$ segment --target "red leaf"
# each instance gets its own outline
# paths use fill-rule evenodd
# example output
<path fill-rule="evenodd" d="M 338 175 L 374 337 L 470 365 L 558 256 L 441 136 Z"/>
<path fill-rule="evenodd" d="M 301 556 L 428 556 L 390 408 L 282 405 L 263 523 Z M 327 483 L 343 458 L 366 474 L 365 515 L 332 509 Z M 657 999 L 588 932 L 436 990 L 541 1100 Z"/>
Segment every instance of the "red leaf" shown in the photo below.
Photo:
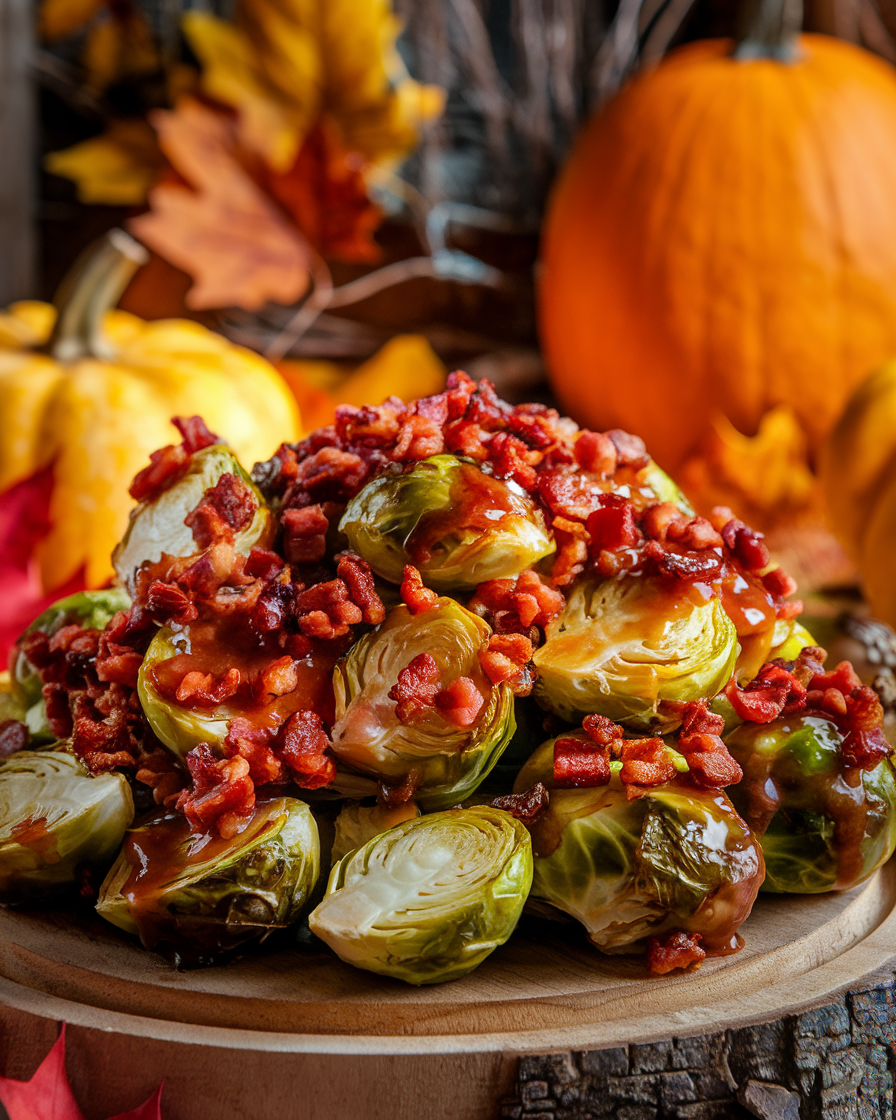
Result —
<path fill-rule="evenodd" d="M 65 1071 L 65 1042 L 66 1024 L 63 1023 L 57 1040 L 30 1080 L 24 1082 L 0 1076 L 0 1101 L 5 1106 L 10 1120 L 84 1120 L 73 1095 Z M 161 1103 L 162 1083 L 148 1100 L 133 1110 L 118 1115 L 110 1120 L 161 1120 Z"/>
<path fill-rule="evenodd" d="M 63 1024 L 58 1039 L 31 1079 L 23 1082 L 0 1076 L 0 1099 L 8 1112 L 9 1120 L 84 1120 L 74 1098 L 65 1073 L 65 1024 Z"/>
<path fill-rule="evenodd" d="M 83 568 L 63 586 L 46 593 L 42 586 L 38 566 L 33 554 L 37 544 L 50 530 L 49 507 L 53 484 L 52 464 L 0 493 L 0 601 L 4 605 L 0 622 L 0 668 L 4 667 L 16 639 L 41 611 L 61 597 L 85 588 Z"/>

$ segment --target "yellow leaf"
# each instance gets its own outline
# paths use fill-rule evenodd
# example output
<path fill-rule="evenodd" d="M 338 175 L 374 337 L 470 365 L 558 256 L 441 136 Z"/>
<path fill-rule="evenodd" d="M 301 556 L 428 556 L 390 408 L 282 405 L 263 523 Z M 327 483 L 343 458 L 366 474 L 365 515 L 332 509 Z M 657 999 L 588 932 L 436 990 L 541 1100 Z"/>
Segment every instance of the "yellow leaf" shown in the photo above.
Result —
<path fill-rule="evenodd" d="M 44 160 L 44 165 L 51 173 L 73 180 L 76 184 L 79 201 L 88 204 L 135 206 L 143 203 L 162 163 L 154 131 L 143 118 L 113 122 L 104 134 L 58 152 L 49 153 Z"/>
<path fill-rule="evenodd" d="M 105 0 L 43 0 L 40 10 L 39 23 L 39 34 L 43 40 L 52 42 L 69 36 L 93 19 L 103 4 Z"/>
<path fill-rule="evenodd" d="M 183 98 L 174 112 L 156 112 L 150 115 L 165 155 L 193 189 L 160 183 L 149 193 L 150 211 L 128 223 L 139 238 L 172 263 L 190 274 L 195 282 L 187 296 L 187 305 L 196 309 L 237 305 L 253 311 L 271 299 L 289 305 L 302 295 L 308 286 L 309 248 L 297 230 L 284 219 L 234 157 L 233 121 L 190 98 Z"/>
<path fill-rule="evenodd" d="M 818 483 L 808 464 L 807 437 L 790 407 L 781 405 L 772 409 L 763 416 L 755 436 L 746 436 L 736 429 L 725 416 L 716 417 L 700 451 L 689 459 L 680 472 L 680 482 L 703 510 L 717 504 L 731 506 L 738 514 L 750 515 L 762 529 L 797 512 L 818 508 L 820 498 Z"/>

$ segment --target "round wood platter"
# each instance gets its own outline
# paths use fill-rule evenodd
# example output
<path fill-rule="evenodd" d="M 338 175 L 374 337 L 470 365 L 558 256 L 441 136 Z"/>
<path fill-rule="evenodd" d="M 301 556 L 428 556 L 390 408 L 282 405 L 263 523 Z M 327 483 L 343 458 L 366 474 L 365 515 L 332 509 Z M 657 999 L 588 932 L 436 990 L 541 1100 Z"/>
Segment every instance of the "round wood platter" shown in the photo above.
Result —
<path fill-rule="evenodd" d="M 709 1036 L 830 1004 L 839 993 L 881 975 L 896 958 L 896 862 L 891 862 L 863 886 L 836 896 L 761 896 L 744 927 L 745 948 L 734 956 L 709 960 L 696 972 L 652 979 L 639 958 L 607 957 L 591 949 L 578 927 L 525 918 L 512 940 L 463 980 L 419 989 L 352 969 L 327 952 L 279 945 L 216 968 L 181 973 L 95 917 L 48 911 L 0 910 L 0 1071 L 9 1076 L 28 1077 L 52 1042 L 58 1020 L 69 1023 L 69 1071 L 88 1120 L 99 1120 L 137 1104 L 166 1076 L 164 1120 L 257 1120 L 270 1116 L 310 1120 L 491 1120 L 498 1116 L 527 1116 L 531 1105 L 541 1117 L 566 1117 L 544 1078 L 528 1106 L 518 1055 L 575 1052 L 629 1053 L 693 1036 Z M 704 1115 L 652 1109 L 644 1116 Z"/>

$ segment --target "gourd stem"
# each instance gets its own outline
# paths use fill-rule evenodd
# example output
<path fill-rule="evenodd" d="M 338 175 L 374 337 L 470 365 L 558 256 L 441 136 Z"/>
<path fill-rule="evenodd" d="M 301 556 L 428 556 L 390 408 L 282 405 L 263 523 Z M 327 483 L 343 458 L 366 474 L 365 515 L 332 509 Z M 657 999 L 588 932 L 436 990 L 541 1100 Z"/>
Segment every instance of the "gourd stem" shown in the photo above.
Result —
<path fill-rule="evenodd" d="M 742 9 L 742 25 L 733 53 L 734 59 L 747 60 L 767 58 L 788 62 L 794 60 L 798 54 L 797 39 L 802 26 L 803 0 L 747 0 Z"/>
<path fill-rule="evenodd" d="M 102 327 L 104 314 L 115 306 L 135 272 L 150 259 L 148 251 L 121 229 L 112 229 L 100 240 L 87 248 L 75 262 L 62 281 L 54 300 L 57 311 L 56 325 L 45 349 L 54 358 L 60 361 L 73 361 L 85 357 L 108 360 L 114 357 L 114 349 L 103 334 Z"/>

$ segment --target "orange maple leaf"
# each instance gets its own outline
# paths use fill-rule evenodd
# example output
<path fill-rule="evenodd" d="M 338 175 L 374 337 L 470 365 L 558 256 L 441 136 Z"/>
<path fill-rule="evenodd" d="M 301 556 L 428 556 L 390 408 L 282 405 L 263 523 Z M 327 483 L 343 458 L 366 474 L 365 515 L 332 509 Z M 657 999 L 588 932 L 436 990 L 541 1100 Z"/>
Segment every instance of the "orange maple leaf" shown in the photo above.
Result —
<path fill-rule="evenodd" d="M 347 261 L 376 262 L 382 254 L 371 237 L 382 221 L 381 210 L 369 199 L 362 160 L 342 145 L 335 122 L 324 116 L 306 135 L 295 162 L 287 172 L 278 173 L 261 163 L 257 170 L 259 181 L 295 221 L 300 230 L 323 256 Z"/>
<path fill-rule="evenodd" d="M 254 311 L 270 300 L 291 305 L 308 290 L 311 254 L 307 241 L 266 196 L 238 160 L 233 119 L 185 96 L 172 112 L 154 111 L 149 117 L 158 134 L 161 149 L 188 186 L 162 182 L 149 192 L 150 212 L 131 220 L 130 228 L 145 244 L 191 275 L 195 283 L 185 299 L 189 307 L 198 309 L 236 305 Z"/>

